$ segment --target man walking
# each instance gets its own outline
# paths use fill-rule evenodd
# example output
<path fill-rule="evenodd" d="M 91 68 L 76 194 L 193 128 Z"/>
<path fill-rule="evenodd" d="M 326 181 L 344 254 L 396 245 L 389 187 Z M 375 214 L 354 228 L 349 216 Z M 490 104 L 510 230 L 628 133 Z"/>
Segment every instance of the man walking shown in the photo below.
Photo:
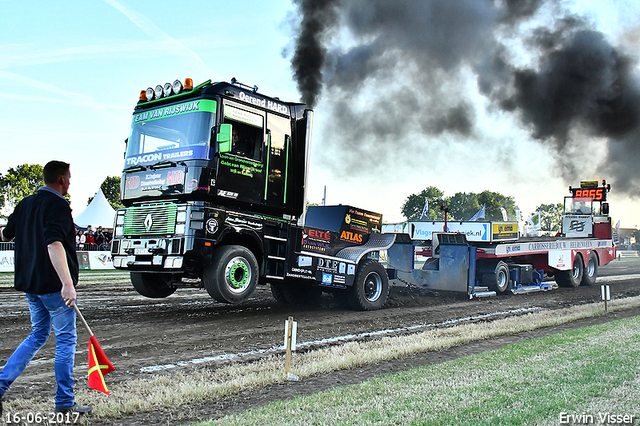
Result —
<path fill-rule="evenodd" d="M 0 399 L 48 339 L 52 325 L 56 335 L 56 352 L 54 365 L 57 387 L 55 398 L 56 412 L 70 412 L 89 413 L 92 407 L 77 405 L 74 400 L 73 383 L 73 370 L 77 336 L 76 329 L 76 315 L 73 307 L 76 300 L 75 284 L 77 284 L 79 268 L 75 248 L 75 232 L 69 204 L 63 196 L 67 194 L 71 176 L 68 162 L 52 161 L 45 165 L 43 172 L 45 186 L 19 203 L 8 219 L 6 227 L 0 230 L 0 239 L 5 242 L 15 238 L 15 289 L 25 293 L 29 304 L 32 326 L 31 333 L 14 352 L 0 372 Z M 0 401 L 0 414 L 3 407 Z"/>

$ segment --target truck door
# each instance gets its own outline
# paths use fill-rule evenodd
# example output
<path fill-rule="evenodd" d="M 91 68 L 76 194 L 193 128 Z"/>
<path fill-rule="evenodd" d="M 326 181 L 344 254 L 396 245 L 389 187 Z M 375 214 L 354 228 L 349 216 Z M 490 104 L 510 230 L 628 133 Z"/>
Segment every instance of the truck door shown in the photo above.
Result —
<path fill-rule="evenodd" d="M 282 206 L 286 204 L 286 189 L 288 176 L 289 160 L 291 125 L 290 120 L 271 114 L 267 114 L 267 158 L 266 162 L 267 170 L 267 179 L 265 183 L 265 190 L 264 195 L 266 203 L 271 206 Z"/>
<path fill-rule="evenodd" d="M 261 204 L 264 198 L 265 181 L 264 164 L 264 113 L 255 109 L 227 102 L 224 104 L 222 124 L 226 133 L 223 142 L 218 141 L 219 163 L 217 169 L 216 195 L 254 204 Z"/>

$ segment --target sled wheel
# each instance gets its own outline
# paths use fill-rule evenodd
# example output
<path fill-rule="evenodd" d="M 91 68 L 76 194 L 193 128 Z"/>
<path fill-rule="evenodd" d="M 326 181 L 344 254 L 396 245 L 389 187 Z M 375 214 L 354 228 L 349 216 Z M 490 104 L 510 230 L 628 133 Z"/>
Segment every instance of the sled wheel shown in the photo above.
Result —
<path fill-rule="evenodd" d="M 483 285 L 487 286 L 489 289 L 494 291 L 498 294 L 502 294 L 506 292 L 511 288 L 511 284 L 509 270 L 508 266 L 505 262 L 501 261 L 497 263 L 493 272 L 483 274 Z"/>
<path fill-rule="evenodd" d="M 150 298 L 165 298 L 172 294 L 176 291 L 176 287 L 171 286 L 171 274 L 152 273 L 130 272 L 130 276 L 134 289 L 141 295 Z"/>
<path fill-rule="evenodd" d="M 213 254 L 211 263 L 206 266 L 203 275 L 204 286 L 211 297 L 218 301 L 225 303 L 239 303 L 245 300 L 252 294 L 256 287 L 258 278 L 258 264 L 256 259 L 252 252 L 245 247 L 236 245 L 218 247 Z"/>

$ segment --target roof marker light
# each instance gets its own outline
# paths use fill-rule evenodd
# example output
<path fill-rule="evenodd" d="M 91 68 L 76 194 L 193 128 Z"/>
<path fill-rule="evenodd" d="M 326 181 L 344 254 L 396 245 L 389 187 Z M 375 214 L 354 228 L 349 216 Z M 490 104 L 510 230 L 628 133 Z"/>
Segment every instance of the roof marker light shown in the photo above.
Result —
<path fill-rule="evenodd" d="M 147 99 L 146 90 L 141 90 L 140 93 L 139 97 L 139 101 L 144 102 L 145 102 L 149 99 Z"/>
<path fill-rule="evenodd" d="M 190 78 L 186 78 L 185 80 L 184 89 L 189 91 L 192 90 L 193 90 L 193 80 Z"/>

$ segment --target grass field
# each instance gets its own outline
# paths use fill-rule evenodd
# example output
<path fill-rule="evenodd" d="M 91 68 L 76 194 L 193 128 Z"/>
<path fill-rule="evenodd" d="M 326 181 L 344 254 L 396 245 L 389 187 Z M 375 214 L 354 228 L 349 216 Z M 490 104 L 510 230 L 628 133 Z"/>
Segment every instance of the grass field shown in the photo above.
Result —
<path fill-rule="evenodd" d="M 308 396 L 272 403 L 260 408 L 199 425 L 359 425 L 534 425 L 623 423 L 640 425 L 640 317 L 633 317 L 511 345 L 500 349 L 444 363 L 372 379 L 360 385 L 342 387 Z"/>
<path fill-rule="evenodd" d="M 432 424 L 561 424 L 561 415 L 593 416 L 593 424 L 599 424 L 599 413 L 634 416 L 634 424 L 640 425 L 640 414 L 637 402 L 640 398 L 640 318 L 633 318 L 523 343 L 499 350 L 369 381 L 363 385 L 340 388 L 299 399 L 271 404 L 264 408 L 223 419 L 210 424 L 230 425 L 329 424 L 345 425 Z M 251 363 L 234 363 L 214 369 L 203 368 L 193 372 L 157 376 L 112 384 L 110 397 L 84 389 L 78 390 L 77 399 L 94 406 L 94 420 L 126 418 L 128 414 L 165 411 L 181 413 L 184 406 L 213 403 L 220 398 L 231 397 L 241 391 L 286 382 L 283 355 L 274 355 Z M 293 370 L 302 380 L 315 375 L 447 348 L 478 340 L 567 323 L 582 318 L 604 315 L 601 302 L 554 310 L 543 310 L 516 317 L 480 323 L 463 324 L 404 336 L 386 337 L 375 341 L 352 342 L 293 355 Z M 40 398 L 6 401 L 5 408 L 9 411 L 46 411 L 53 404 L 49 398 Z M 611 312 L 640 306 L 640 297 L 612 300 L 609 306 Z M 114 271 L 108 275 L 115 280 L 129 278 Z M 91 282 L 93 273 L 83 273 L 80 278 Z M 82 424 L 91 424 L 87 418 Z"/>
<path fill-rule="evenodd" d="M 537 340 L 453 362 L 373 380 L 364 385 L 341 388 L 297 400 L 272 404 L 263 409 L 231 417 L 211 424 L 230 425 L 255 424 L 381 425 L 398 424 L 557 424 L 562 412 L 596 414 L 600 410 L 632 415 L 640 398 L 640 317 Z M 186 413 L 189 405 L 212 404 L 221 398 L 232 397 L 239 392 L 286 382 L 283 355 L 272 355 L 260 360 L 247 363 L 233 363 L 213 369 L 201 368 L 194 371 L 138 379 L 110 385 L 111 397 L 86 389 L 78 389 L 76 398 L 95 408 L 91 420 L 125 419 L 128 414 L 161 412 Z M 548 311 L 536 311 L 520 316 L 486 322 L 464 324 L 407 335 L 388 337 L 372 341 L 352 342 L 294 354 L 291 370 L 303 380 L 316 375 L 448 348 L 474 341 L 562 324 L 584 318 L 605 315 L 599 303 Z M 7 401 L 4 408 L 10 411 L 45 411 L 53 402 L 47 397 Z M 609 307 L 612 312 L 640 306 L 640 297 L 613 300 Z"/>

